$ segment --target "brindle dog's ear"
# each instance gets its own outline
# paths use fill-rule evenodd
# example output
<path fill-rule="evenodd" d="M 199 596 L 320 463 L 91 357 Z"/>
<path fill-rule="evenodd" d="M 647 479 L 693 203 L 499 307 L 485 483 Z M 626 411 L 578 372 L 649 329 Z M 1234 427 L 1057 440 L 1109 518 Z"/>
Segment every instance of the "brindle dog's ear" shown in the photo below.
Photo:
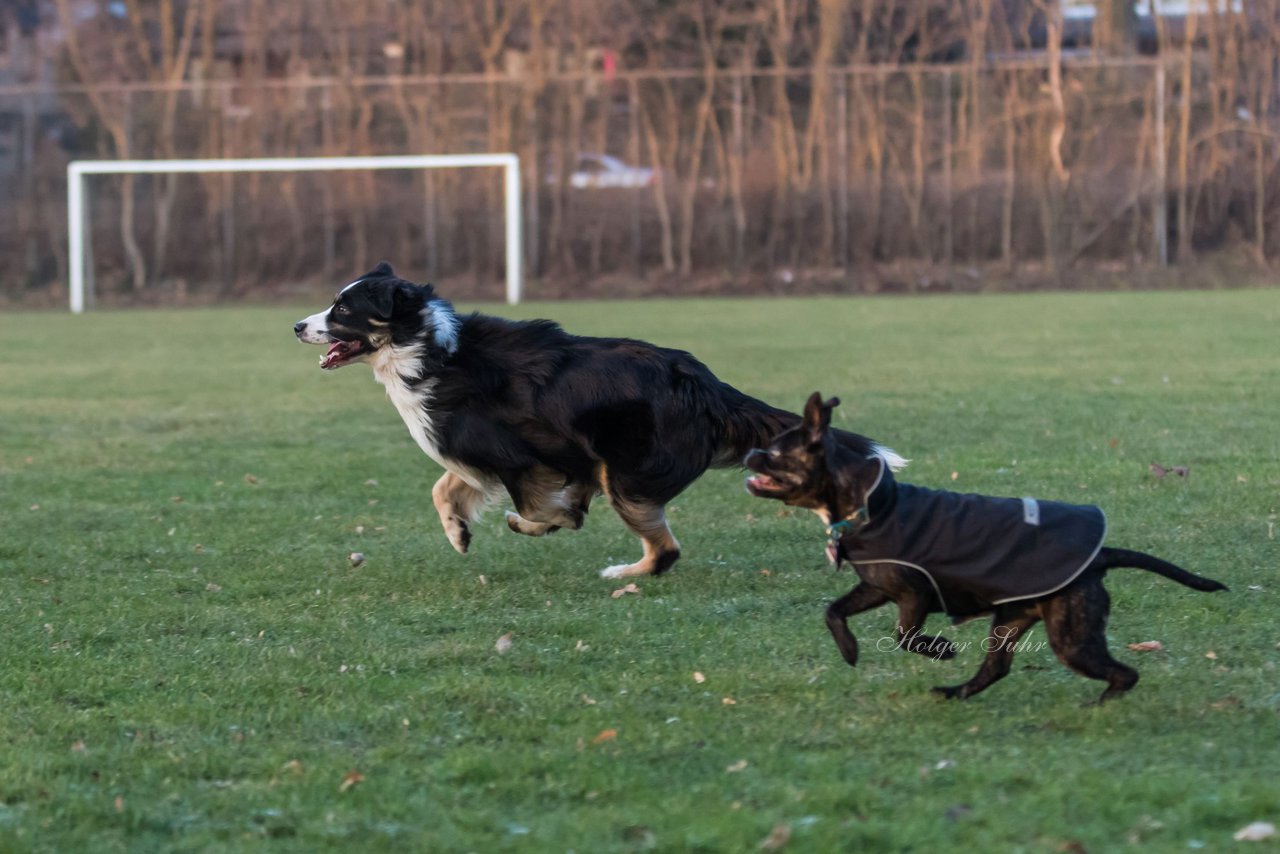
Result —
<path fill-rule="evenodd" d="M 813 444 L 820 443 L 830 424 L 832 409 L 839 404 L 839 399 L 834 397 L 824 402 L 820 393 L 815 390 L 806 403 L 803 417 L 805 426 L 809 433 L 809 441 Z"/>

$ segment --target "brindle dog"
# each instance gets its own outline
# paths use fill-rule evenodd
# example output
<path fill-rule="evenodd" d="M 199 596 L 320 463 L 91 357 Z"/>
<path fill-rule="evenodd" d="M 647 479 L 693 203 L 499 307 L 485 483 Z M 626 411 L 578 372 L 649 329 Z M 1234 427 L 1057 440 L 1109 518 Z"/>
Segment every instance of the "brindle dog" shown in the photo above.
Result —
<path fill-rule="evenodd" d="M 858 645 L 847 624 L 847 617 L 894 601 L 898 607 L 897 642 L 910 651 L 938 659 L 953 658 L 957 647 L 945 638 L 921 633 L 927 614 L 945 611 L 958 620 L 992 614 L 991 634 L 983 646 L 989 653 L 975 676 L 963 684 L 932 689 L 946 698 L 967 699 L 1008 674 L 1018 642 L 1035 623 L 1043 619 L 1050 647 L 1064 664 L 1081 675 L 1108 683 L 1098 703 L 1121 695 L 1138 683 L 1138 672 L 1111 657 L 1104 637 L 1110 602 L 1102 581 L 1107 570 L 1119 567 L 1143 568 L 1200 591 L 1226 590 L 1226 585 L 1191 573 L 1151 555 L 1125 549 L 1101 547 L 1065 587 L 1034 597 L 958 608 L 941 600 L 941 589 L 921 566 L 885 561 L 854 561 L 860 583 L 826 609 L 826 623 L 844 659 L 852 666 L 858 662 Z M 767 449 L 748 452 L 743 464 L 755 474 L 746 481 L 750 493 L 815 511 L 828 526 L 828 555 L 838 565 L 848 552 L 857 552 L 861 536 L 869 536 L 868 497 L 886 475 L 878 462 L 838 446 L 828 435 L 832 409 L 840 402 L 834 398 L 824 402 L 816 391 L 807 402 L 802 423 L 778 435 Z M 891 514 L 895 508 L 890 504 L 883 512 Z"/>

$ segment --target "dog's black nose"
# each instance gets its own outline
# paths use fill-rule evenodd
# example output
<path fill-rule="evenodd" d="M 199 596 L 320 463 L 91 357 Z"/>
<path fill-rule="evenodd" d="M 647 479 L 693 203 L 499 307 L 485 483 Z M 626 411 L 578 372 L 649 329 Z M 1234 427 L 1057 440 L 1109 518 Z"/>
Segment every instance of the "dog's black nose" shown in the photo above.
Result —
<path fill-rule="evenodd" d="M 303 333 L 306 327 L 306 321 L 300 321 L 295 323 L 293 328 L 296 335 L 300 337 Z"/>

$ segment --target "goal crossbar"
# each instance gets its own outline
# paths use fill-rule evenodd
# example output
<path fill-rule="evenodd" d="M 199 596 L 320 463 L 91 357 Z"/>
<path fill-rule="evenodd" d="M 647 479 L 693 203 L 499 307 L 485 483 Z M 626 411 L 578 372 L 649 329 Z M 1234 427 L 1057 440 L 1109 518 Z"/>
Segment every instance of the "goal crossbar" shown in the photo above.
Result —
<path fill-rule="evenodd" d="M 506 283 L 506 302 L 513 304 L 520 302 L 522 283 L 521 265 L 522 256 L 519 160 L 514 153 L 478 154 L 272 158 L 72 161 L 68 166 L 68 217 L 70 310 L 80 314 L 86 309 L 88 257 L 85 182 L 89 175 L 254 172 L 284 172 L 445 168 L 454 167 L 499 167 L 504 170 Z"/>

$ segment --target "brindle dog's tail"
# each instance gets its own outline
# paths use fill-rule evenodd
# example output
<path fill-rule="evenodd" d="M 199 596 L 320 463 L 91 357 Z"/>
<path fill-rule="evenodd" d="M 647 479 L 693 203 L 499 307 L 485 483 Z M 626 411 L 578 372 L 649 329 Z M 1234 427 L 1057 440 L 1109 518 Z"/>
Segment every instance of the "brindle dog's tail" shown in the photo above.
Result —
<path fill-rule="evenodd" d="M 1230 588 L 1220 582 L 1194 574 L 1164 560 L 1142 552 L 1119 548 L 1104 548 L 1103 555 L 1107 568 L 1125 567 L 1138 568 L 1153 572 L 1193 589 L 1206 592 L 1225 591 Z"/>

